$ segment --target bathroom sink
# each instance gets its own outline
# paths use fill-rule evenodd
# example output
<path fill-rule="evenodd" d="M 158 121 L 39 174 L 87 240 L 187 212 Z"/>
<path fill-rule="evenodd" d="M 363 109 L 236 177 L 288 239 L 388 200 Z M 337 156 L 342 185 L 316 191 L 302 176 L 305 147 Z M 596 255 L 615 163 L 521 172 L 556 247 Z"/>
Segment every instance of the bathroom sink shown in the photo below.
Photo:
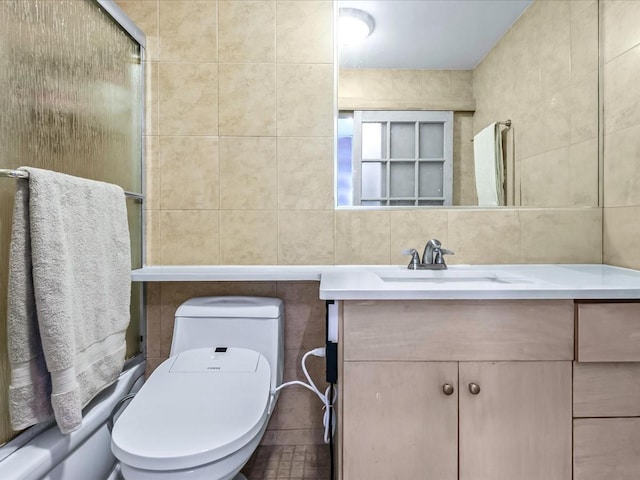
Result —
<path fill-rule="evenodd" d="M 384 282 L 390 284 L 397 283 L 401 284 L 414 283 L 429 285 L 447 284 L 453 286 L 457 284 L 470 286 L 475 285 L 508 284 L 531 283 L 528 279 L 508 274 L 499 273 L 489 270 L 450 270 L 443 270 L 434 271 L 426 270 L 419 271 L 409 270 L 401 270 L 390 272 L 376 272 L 377 276 Z"/>

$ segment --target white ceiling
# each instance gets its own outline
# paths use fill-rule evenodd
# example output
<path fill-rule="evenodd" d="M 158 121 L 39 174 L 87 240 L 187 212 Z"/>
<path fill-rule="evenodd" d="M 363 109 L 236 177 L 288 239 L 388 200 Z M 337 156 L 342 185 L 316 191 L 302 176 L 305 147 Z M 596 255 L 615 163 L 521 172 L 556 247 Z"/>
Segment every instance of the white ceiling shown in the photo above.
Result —
<path fill-rule="evenodd" d="M 484 57 L 530 4 L 533 0 L 339 0 L 339 7 L 357 8 L 366 11 L 374 17 L 376 24 L 373 34 L 357 46 L 340 47 L 340 66 L 351 68 L 461 69 L 473 70 Z"/>

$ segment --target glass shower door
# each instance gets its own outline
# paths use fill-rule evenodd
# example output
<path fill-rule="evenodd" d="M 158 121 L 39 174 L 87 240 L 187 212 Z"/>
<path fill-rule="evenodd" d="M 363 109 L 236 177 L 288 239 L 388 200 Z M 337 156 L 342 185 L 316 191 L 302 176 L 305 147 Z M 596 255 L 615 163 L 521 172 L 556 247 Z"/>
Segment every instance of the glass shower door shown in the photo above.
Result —
<path fill-rule="evenodd" d="M 143 48 L 117 24 L 99 3 L 91 0 L 2 0 L 0 8 L 0 168 L 14 168 L 27 165 L 117 184 L 127 191 L 142 194 Z M 6 319 L 8 258 L 15 180 L 5 178 L 0 180 L 0 343 L 6 345 Z M 142 266 L 142 206 L 139 200 L 130 197 L 127 202 L 131 235 L 133 267 Z M 0 445 L 14 435 L 9 424 L 6 399 L 9 380 L 6 348 L 0 348 Z M 132 321 L 128 334 L 128 357 L 140 352 L 139 335 L 141 312 L 141 286 L 135 283 L 132 298 Z"/>

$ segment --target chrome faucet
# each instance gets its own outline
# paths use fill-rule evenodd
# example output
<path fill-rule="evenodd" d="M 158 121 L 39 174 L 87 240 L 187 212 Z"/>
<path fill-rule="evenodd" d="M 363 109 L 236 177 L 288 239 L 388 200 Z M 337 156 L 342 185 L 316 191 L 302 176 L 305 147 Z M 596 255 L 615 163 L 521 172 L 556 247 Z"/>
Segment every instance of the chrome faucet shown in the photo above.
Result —
<path fill-rule="evenodd" d="M 447 249 L 442 248 L 441 242 L 436 239 L 430 239 L 425 246 L 422 262 L 425 264 L 432 264 L 437 265 L 442 264 L 446 266 L 443 255 L 449 254 L 452 255 L 455 253 Z"/>
<path fill-rule="evenodd" d="M 447 269 L 447 266 L 444 260 L 444 255 L 454 255 L 453 251 L 443 248 L 440 241 L 436 239 L 430 239 L 425 246 L 421 262 L 418 252 L 414 249 L 405 250 L 401 253 L 407 254 L 412 256 L 407 268 L 412 270 L 429 269 L 437 270 L 438 269 Z"/>

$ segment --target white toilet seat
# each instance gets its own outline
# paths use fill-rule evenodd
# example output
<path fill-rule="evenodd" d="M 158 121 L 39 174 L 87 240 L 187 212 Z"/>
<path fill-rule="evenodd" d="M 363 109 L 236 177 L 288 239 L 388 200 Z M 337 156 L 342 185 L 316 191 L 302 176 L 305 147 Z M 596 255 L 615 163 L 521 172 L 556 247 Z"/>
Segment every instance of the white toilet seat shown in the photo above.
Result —
<path fill-rule="evenodd" d="M 266 358 L 256 351 L 233 347 L 217 353 L 215 348 L 200 348 L 185 351 L 163 362 L 154 372 L 116 422 L 112 436 L 112 450 L 121 463 L 138 469 L 162 471 L 188 469 L 215 462 L 243 448 L 259 434 L 267 422 L 270 396 L 270 367 Z"/>

